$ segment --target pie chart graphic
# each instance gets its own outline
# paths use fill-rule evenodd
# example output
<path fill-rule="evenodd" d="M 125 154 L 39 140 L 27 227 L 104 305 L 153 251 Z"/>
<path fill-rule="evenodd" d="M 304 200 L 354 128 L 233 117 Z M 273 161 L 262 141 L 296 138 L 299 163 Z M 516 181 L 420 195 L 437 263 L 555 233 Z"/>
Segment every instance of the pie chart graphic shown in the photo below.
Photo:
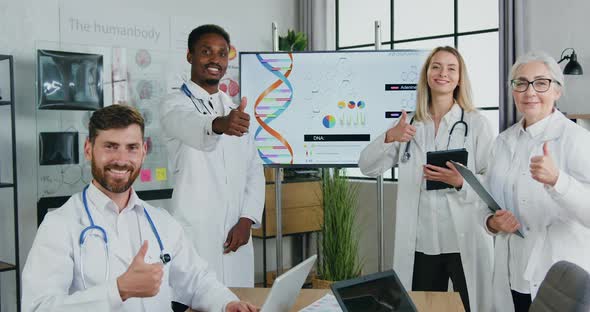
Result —
<path fill-rule="evenodd" d="M 336 122 L 336 120 L 334 116 L 330 115 L 326 115 L 323 119 L 322 122 L 325 128 L 332 128 L 335 126 Z"/>
<path fill-rule="evenodd" d="M 361 100 L 357 102 L 357 106 L 359 109 L 363 109 L 366 105 L 364 101 Z"/>
<path fill-rule="evenodd" d="M 337 105 L 339 107 L 337 108 L 344 109 L 342 108 L 346 107 L 346 102 L 344 101 L 339 101 Z"/>
<path fill-rule="evenodd" d="M 348 106 L 350 109 L 354 109 L 356 107 L 356 103 L 353 101 L 349 101 Z"/>

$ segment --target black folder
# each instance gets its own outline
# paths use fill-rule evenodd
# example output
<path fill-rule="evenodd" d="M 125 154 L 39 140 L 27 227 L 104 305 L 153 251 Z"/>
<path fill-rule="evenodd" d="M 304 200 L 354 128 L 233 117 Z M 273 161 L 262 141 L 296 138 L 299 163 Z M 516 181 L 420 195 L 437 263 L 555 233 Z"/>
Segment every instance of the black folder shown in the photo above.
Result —
<path fill-rule="evenodd" d="M 440 167 L 447 168 L 446 163 L 448 161 L 454 161 L 462 164 L 466 166 L 468 158 L 468 153 L 464 147 L 460 149 L 455 149 L 431 152 L 427 152 L 427 164 L 428 164 Z M 443 182 L 427 180 L 426 185 L 426 190 L 437 190 L 441 189 L 452 188 L 453 186 Z"/>

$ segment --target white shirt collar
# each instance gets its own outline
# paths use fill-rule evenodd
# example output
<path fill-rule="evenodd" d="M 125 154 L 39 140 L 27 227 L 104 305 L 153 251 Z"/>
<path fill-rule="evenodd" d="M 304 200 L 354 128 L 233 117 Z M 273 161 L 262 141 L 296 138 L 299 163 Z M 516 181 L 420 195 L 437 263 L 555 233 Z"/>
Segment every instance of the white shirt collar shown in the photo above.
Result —
<path fill-rule="evenodd" d="M 453 102 L 455 103 L 452 105 L 450 110 L 442 117 L 441 121 L 447 122 L 445 123 L 449 125 L 456 121 L 460 120 L 461 114 L 462 109 L 461 108 L 457 102 Z"/>
<path fill-rule="evenodd" d="M 189 80 L 186 84 L 191 92 L 196 98 L 209 100 L 213 98 L 213 97 L 217 97 L 220 91 L 219 90 L 215 93 L 211 94 L 203 88 L 191 80 Z"/>
<path fill-rule="evenodd" d="M 105 210 L 109 209 L 119 215 L 119 209 L 115 202 L 113 201 L 105 194 L 92 183 L 91 182 L 87 191 L 87 200 L 95 206 L 99 210 Z M 131 194 L 128 202 L 126 207 L 122 211 L 135 209 L 137 207 L 142 207 L 142 203 L 133 188 L 131 186 Z"/>
<path fill-rule="evenodd" d="M 532 125 L 528 126 L 525 130 L 524 125 L 525 119 L 523 118 L 520 120 L 518 124 L 519 134 L 520 135 L 527 133 L 533 138 L 538 136 L 545 132 L 546 129 L 549 123 L 549 121 L 556 111 L 554 110 L 551 114 L 545 117 Z"/>

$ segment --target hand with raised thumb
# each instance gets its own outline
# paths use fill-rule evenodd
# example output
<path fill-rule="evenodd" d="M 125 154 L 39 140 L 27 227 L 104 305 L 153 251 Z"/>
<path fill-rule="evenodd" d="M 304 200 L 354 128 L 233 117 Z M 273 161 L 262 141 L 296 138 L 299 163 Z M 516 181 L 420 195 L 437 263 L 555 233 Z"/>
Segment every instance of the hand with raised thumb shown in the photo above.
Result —
<path fill-rule="evenodd" d="M 555 186 L 559 176 L 559 169 L 555 165 L 555 163 L 550 153 L 549 149 L 548 142 L 543 143 L 543 155 L 533 156 L 530 160 L 530 170 L 532 178 L 537 181 L 544 184 L 551 186 Z"/>
<path fill-rule="evenodd" d="M 137 254 L 133 259 L 126 272 L 117 278 L 117 284 L 120 296 L 123 301 L 132 297 L 152 297 L 158 294 L 161 286 L 163 274 L 164 272 L 162 263 L 157 263 L 151 264 L 145 263 L 144 259 L 148 249 L 148 242 L 145 240 Z"/>
<path fill-rule="evenodd" d="M 246 97 L 242 97 L 241 100 L 241 102 L 238 108 L 238 109 L 240 112 L 244 112 L 245 109 L 247 105 L 247 99 Z"/>
<path fill-rule="evenodd" d="M 407 122 L 407 114 L 405 110 L 402 110 L 401 116 L 398 122 L 394 127 L 387 130 L 385 137 L 385 143 L 400 142 L 409 142 L 414 136 L 416 132 L 416 128 L 412 125 Z"/>
<path fill-rule="evenodd" d="M 212 129 L 215 133 L 241 137 L 248 132 L 248 130 L 250 123 L 250 116 L 244 111 L 246 107 L 247 103 L 246 97 L 242 97 L 240 105 L 236 109 L 232 109 L 228 115 L 220 117 L 215 118 L 212 124 Z"/>

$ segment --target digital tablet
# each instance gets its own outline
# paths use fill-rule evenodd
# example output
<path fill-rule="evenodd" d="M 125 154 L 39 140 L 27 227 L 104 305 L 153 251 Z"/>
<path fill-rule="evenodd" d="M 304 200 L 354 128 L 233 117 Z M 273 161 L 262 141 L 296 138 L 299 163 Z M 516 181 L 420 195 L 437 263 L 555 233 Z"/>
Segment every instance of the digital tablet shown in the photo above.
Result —
<path fill-rule="evenodd" d="M 467 166 L 468 153 L 464 147 L 460 149 L 454 149 L 441 151 L 427 152 L 427 164 L 428 164 L 440 167 L 447 168 L 446 163 L 448 161 L 454 161 L 462 164 Z M 443 182 L 427 180 L 426 185 L 426 190 L 436 190 L 441 189 L 452 188 L 453 186 Z"/>

